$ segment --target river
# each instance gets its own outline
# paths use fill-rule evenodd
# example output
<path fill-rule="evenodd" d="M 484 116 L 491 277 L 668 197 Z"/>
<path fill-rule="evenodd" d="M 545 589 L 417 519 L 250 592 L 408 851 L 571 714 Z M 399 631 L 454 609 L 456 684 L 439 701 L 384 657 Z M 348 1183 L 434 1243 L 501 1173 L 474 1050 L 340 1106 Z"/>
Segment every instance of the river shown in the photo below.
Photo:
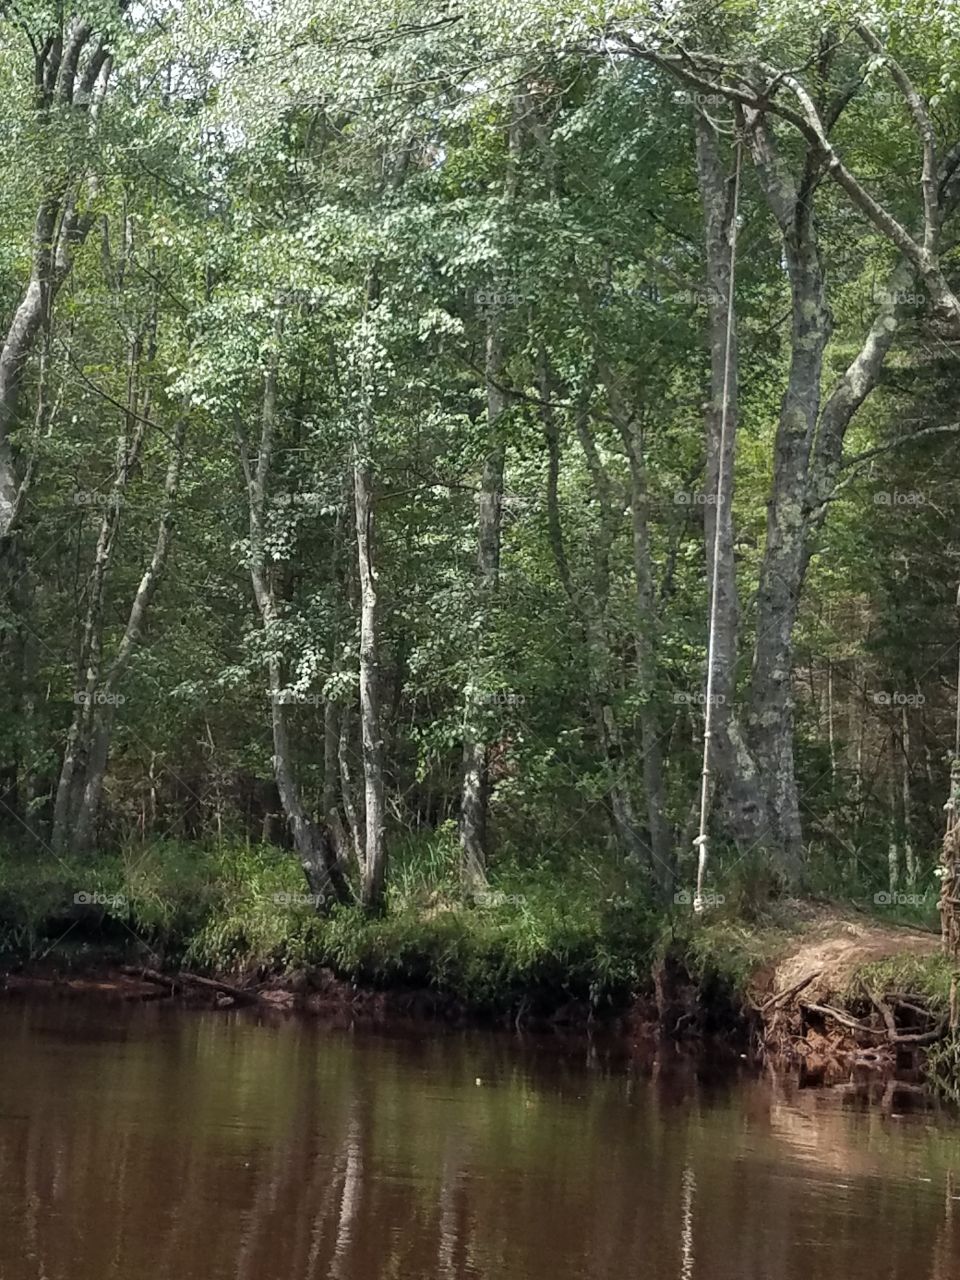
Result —
<path fill-rule="evenodd" d="M 557 1044 L 490 1033 L 349 1030 L 296 1019 L 262 1022 L 248 1015 L 68 1000 L 10 1000 L 0 1002 L 0 1280 L 455 1280 L 957 1280 L 960 1267 L 960 1126 L 927 1113 L 892 1115 L 829 1091 L 799 1091 L 787 1081 L 744 1077 L 705 1083 L 691 1070 L 637 1068 Z"/>

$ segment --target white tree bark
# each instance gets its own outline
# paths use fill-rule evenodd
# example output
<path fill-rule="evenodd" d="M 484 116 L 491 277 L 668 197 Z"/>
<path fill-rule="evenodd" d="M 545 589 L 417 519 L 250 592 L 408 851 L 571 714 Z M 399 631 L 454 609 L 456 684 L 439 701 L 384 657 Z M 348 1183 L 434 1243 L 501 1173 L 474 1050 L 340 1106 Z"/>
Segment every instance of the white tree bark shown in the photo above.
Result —
<path fill-rule="evenodd" d="M 375 517 L 372 466 L 364 451 L 369 447 L 369 440 L 354 445 L 355 514 L 360 591 L 360 638 L 359 669 L 362 741 L 363 745 L 365 808 L 365 847 L 362 876 L 362 900 L 368 910 L 377 911 L 382 909 L 386 870 L 386 841 L 384 751 L 382 724 L 380 712 L 378 586 L 375 561 L 374 524 Z"/>
<path fill-rule="evenodd" d="M 244 440 L 238 431 L 238 443 L 248 497 L 250 540 L 249 564 L 254 597 L 267 643 L 271 650 L 267 665 L 273 741 L 273 768 L 281 803 L 310 892 L 315 895 L 318 907 L 329 906 L 334 900 L 347 900 L 348 892 L 328 831 L 314 821 L 304 805 L 297 780 L 288 726 L 281 660 L 272 647 L 277 643 L 278 616 L 273 582 L 265 551 L 265 515 L 267 490 L 277 423 L 277 384 L 282 327 L 279 309 L 273 337 L 274 349 L 269 356 L 264 381 L 259 448 L 255 467 L 251 463 Z"/>
<path fill-rule="evenodd" d="M 496 440 L 497 427 L 506 406 L 504 396 L 499 387 L 502 378 L 504 357 L 499 314 L 492 307 L 487 319 L 485 372 L 486 376 L 487 424 L 492 444 L 484 462 L 478 504 L 477 531 L 477 605 L 479 617 L 478 647 L 481 651 L 486 648 L 485 626 L 499 583 L 501 536 L 501 519 L 505 456 L 504 446 Z M 463 766 L 459 827 L 462 880 L 467 890 L 481 888 L 486 882 L 486 849 L 488 820 L 487 733 L 483 715 L 475 699 L 468 696 L 464 707 Z"/>

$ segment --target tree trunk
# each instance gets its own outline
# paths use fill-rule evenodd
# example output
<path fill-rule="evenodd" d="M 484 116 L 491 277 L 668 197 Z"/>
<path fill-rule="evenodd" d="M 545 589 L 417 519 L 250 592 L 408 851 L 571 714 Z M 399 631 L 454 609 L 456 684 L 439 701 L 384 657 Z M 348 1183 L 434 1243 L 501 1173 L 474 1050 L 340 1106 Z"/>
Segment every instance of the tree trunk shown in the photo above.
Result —
<path fill-rule="evenodd" d="M 70 181 L 59 177 L 51 180 L 36 212 L 30 276 L 0 349 L 0 550 L 4 550 L 23 509 L 22 481 L 9 437 L 15 424 L 24 370 L 44 321 L 48 322 L 53 302 L 71 270 L 77 249 L 82 245 L 94 221 L 93 212 L 80 213 Z M 110 68 L 109 54 L 89 26 L 78 18 L 73 18 L 61 40 L 47 40 L 38 54 L 35 69 L 38 112 L 61 110 L 69 117 L 94 116 L 97 104 L 93 101 L 94 89 L 105 91 Z"/>
<path fill-rule="evenodd" d="M 903 310 L 896 301 L 910 277 L 905 263 L 894 268 L 886 298 L 861 348 L 821 408 L 821 389 L 824 355 L 831 331 L 814 214 L 815 195 L 822 174 L 817 153 L 808 151 L 799 180 L 795 181 L 782 163 L 766 123 L 747 112 L 755 166 L 769 206 L 781 230 L 783 250 L 790 277 L 792 326 L 790 369 L 778 421 L 772 487 L 757 599 L 756 632 L 748 702 L 748 738 L 763 783 L 767 813 L 781 875 L 789 885 L 800 878 L 802 863 L 802 833 L 794 757 L 794 731 L 792 690 L 793 632 L 806 571 L 839 472 L 845 435 L 854 414 L 875 386 Z"/>
<path fill-rule="evenodd" d="M 362 902 L 369 911 L 382 910 L 386 869 L 384 750 L 379 693 L 379 634 L 377 570 L 375 565 L 373 481 L 371 463 L 357 443 L 354 453 L 355 510 L 360 593 L 360 640 L 359 663 L 360 695 L 365 791 L 365 852 L 362 877 Z M 369 447 L 369 441 L 364 441 L 363 448 Z"/>
<path fill-rule="evenodd" d="M 903 843 L 907 880 L 911 889 L 915 886 L 917 878 L 917 869 L 913 838 L 911 781 L 910 764 L 910 742 L 909 719 L 906 705 L 902 705 L 901 711 L 900 757 L 901 775 L 901 796 Z"/>
<path fill-rule="evenodd" d="M 338 753 L 340 734 L 340 706 L 334 699 L 327 699 L 324 708 L 324 748 L 323 781 L 321 808 L 324 823 L 330 833 L 338 863 L 346 865 L 348 858 L 348 848 L 347 837 L 340 811 L 340 775 Z"/>
<path fill-rule="evenodd" d="M 611 698 L 613 679 L 608 631 L 608 615 L 610 592 L 610 556 L 620 521 L 620 514 L 614 501 L 609 480 L 591 432 L 588 415 L 585 409 L 576 416 L 577 433 L 600 509 L 600 530 L 593 549 L 591 588 L 578 603 L 587 645 L 589 680 L 595 720 L 609 777 L 609 797 L 620 844 L 629 859 L 637 865 L 647 864 L 656 883 L 663 882 L 663 868 L 654 861 L 651 848 L 637 818 L 620 727 Z"/>
<path fill-rule="evenodd" d="M 351 757 L 354 751 L 351 730 L 354 718 L 353 708 L 345 704 L 340 708 L 340 725 L 337 751 L 342 801 L 353 857 L 362 877 L 365 858 L 365 835 L 355 793 Z"/>
<path fill-rule="evenodd" d="M 787 387 L 782 401 L 775 447 L 773 489 L 768 505 L 766 538 L 757 595 L 756 637 L 751 678 L 748 720 L 749 741 L 764 784 L 768 819 L 786 883 L 796 883 L 801 871 L 802 841 L 798 794 L 794 768 L 792 672 L 793 636 L 806 554 L 806 498 L 809 460 L 819 415 L 823 356 L 831 329 L 823 294 L 823 278 L 809 206 L 796 200 L 784 240 L 791 283 L 792 313 L 791 359 Z"/>
<path fill-rule="evenodd" d="M 657 697 L 656 618 L 648 514 L 649 500 L 642 433 L 623 402 L 611 371 L 602 361 L 600 367 L 611 414 L 617 426 L 629 464 L 630 478 L 630 502 L 635 594 L 634 638 L 638 679 L 641 690 L 639 717 L 651 871 L 662 898 L 668 901 L 673 892 L 676 870 L 675 841 L 666 816 L 666 786 L 661 723 Z"/>
<path fill-rule="evenodd" d="M 745 112 L 754 163 L 764 194 L 781 230 L 784 255 L 790 275 L 792 323 L 791 363 L 778 424 L 773 478 L 757 602 L 756 635 L 748 696 L 745 735 L 730 710 L 717 717 L 718 757 L 727 787 L 732 779 L 742 801 L 734 803 L 732 829 L 740 844 L 765 848 L 786 883 L 796 882 L 801 870 L 801 827 L 794 761 L 792 692 L 793 631 L 806 570 L 841 467 L 844 437 L 854 415 L 876 384 L 904 308 L 896 300 L 909 269 L 902 263 L 892 272 L 888 301 L 881 306 L 864 343 L 821 409 L 820 391 L 824 352 L 830 332 L 813 210 L 815 192 L 822 175 L 816 153 L 808 152 L 800 179 L 795 182 L 776 151 L 774 138 L 763 119 Z M 698 170 L 706 224 L 714 418 L 719 411 L 724 324 L 721 309 L 728 285 L 723 179 L 711 126 L 701 116 L 697 125 Z M 720 634 L 723 651 L 714 680 L 736 660 L 735 577 L 732 530 L 725 510 L 721 526 Z M 707 537 L 713 537 L 713 511 L 707 505 Z M 731 702 L 736 693 L 729 679 L 723 692 Z M 708 447 L 708 482 L 715 466 Z M 744 801 L 752 821 L 743 825 Z"/>
<path fill-rule="evenodd" d="M 888 882 L 890 896 L 895 895 L 898 891 L 900 880 L 900 840 L 903 832 L 902 793 L 899 783 L 900 767 L 897 734 L 892 724 L 888 738 L 890 803 L 888 855 Z"/>
<path fill-rule="evenodd" d="M 347 707 L 334 696 L 328 696 L 324 706 L 324 747 L 322 813 L 336 850 L 338 863 L 345 866 L 352 856 L 356 857 L 358 868 L 362 868 L 362 860 L 355 845 L 351 851 L 341 809 L 349 815 L 350 800 L 344 794 L 344 781 L 341 770 L 340 747 L 348 714 Z M 330 549 L 330 577 L 338 587 L 330 644 L 333 666 L 332 674 L 341 675 L 340 660 L 343 630 L 341 605 L 350 598 L 349 582 L 353 581 L 348 566 L 344 564 L 344 536 L 348 515 L 352 508 L 352 494 L 347 502 L 346 486 L 353 478 L 344 472 L 344 501 L 338 507 Z"/>
<path fill-rule="evenodd" d="M 750 754 L 736 712 L 736 668 L 738 657 L 739 606 L 736 574 L 732 510 L 738 412 L 738 371 L 735 311 L 730 339 L 729 378 L 725 377 L 727 360 L 727 303 L 730 287 L 730 234 L 732 223 L 731 187 L 722 167 L 712 126 L 699 112 L 696 121 L 696 150 L 698 181 L 703 208 L 706 262 L 708 340 L 710 348 L 710 398 L 706 406 L 706 489 L 703 504 L 708 593 L 716 593 L 711 756 L 723 791 L 726 825 L 742 853 L 765 845 L 769 835 L 765 799 L 757 769 Z M 723 500 L 718 509 L 713 500 L 721 467 L 728 480 Z M 724 382 L 727 386 L 728 429 L 721 457 Z M 711 550 L 715 537 L 719 540 L 715 582 Z"/>
<path fill-rule="evenodd" d="M 581 591 L 573 580 L 565 548 L 559 503 L 560 438 L 558 425 L 550 404 L 550 380 L 546 354 L 541 355 L 541 413 L 548 456 L 547 493 L 547 521 L 549 542 L 557 571 L 583 636 L 587 660 L 587 698 L 607 776 L 608 800 L 618 843 L 625 856 L 636 865 L 648 865 L 655 884 L 665 885 L 664 864 L 656 859 L 638 820 L 626 768 L 623 740 L 610 697 L 612 678 L 606 619 L 609 597 L 609 556 L 619 521 L 607 476 L 590 431 L 586 409 L 582 406 L 577 421 L 577 435 L 585 456 L 600 510 L 600 530 L 592 550 L 592 583 L 589 591 Z"/>
<path fill-rule="evenodd" d="M 130 478 L 140 459 L 150 402 L 148 395 L 139 396 L 138 379 L 141 345 L 138 337 L 129 344 L 127 360 L 126 411 L 116 450 L 116 473 L 101 519 L 92 567 L 87 586 L 88 604 L 80 641 L 74 711 L 68 731 L 55 798 L 51 842 L 56 852 L 83 847 L 75 827 L 88 778 L 95 724 L 101 717 L 95 713 L 102 698 L 102 633 L 105 590 L 120 523 L 120 512 Z M 179 473 L 179 456 L 175 462 Z"/>
<path fill-rule="evenodd" d="M 491 606 L 499 585 L 502 499 L 506 448 L 497 438 L 501 418 L 507 401 L 499 386 L 503 374 L 504 358 L 500 316 L 497 307 L 491 307 L 487 320 L 485 369 L 488 430 L 492 444 L 484 463 L 478 510 L 478 557 L 477 564 L 478 606 L 476 621 L 478 632 L 478 650 L 481 655 L 487 646 L 486 633 Z M 459 826 L 462 881 L 469 891 L 486 885 L 486 870 L 489 791 L 487 773 L 488 742 L 484 722 L 475 698 L 468 694 L 464 707 L 463 770 Z"/>
<path fill-rule="evenodd" d="M 271 706 L 274 774 L 282 806 L 308 886 L 319 908 L 328 907 L 334 901 L 347 901 L 349 892 L 326 828 L 315 823 L 304 806 L 297 781 L 286 718 L 287 706 L 283 698 L 283 676 L 280 660 L 275 655 L 268 661 L 268 682 Z M 275 349 L 271 352 L 265 376 L 261 420 L 261 433 L 255 469 L 251 464 L 245 441 L 238 431 L 238 443 L 248 497 L 250 536 L 250 568 L 254 597 L 268 642 L 272 642 L 278 619 L 272 576 L 267 564 L 264 542 L 264 519 L 268 482 L 276 430 L 279 345 L 283 334 L 279 309 L 274 332 Z"/>
<path fill-rule="evenodd" d="M 163 574 L 173 537 L 175 522 L 175 505 L 179 487 L 187 425 L 187 412 L 185 408 L 176 424 L 164 487 L 164 501 L 152 557 L 143 574 L 132 602 L 123 636 L 102 686 L 85 783 L 74 832 L 74 846 L 81 849 L 89 845 L 93 837 L 108 759 L 119 684 L 135 650 L 141 642 L 147 615 Z"/>

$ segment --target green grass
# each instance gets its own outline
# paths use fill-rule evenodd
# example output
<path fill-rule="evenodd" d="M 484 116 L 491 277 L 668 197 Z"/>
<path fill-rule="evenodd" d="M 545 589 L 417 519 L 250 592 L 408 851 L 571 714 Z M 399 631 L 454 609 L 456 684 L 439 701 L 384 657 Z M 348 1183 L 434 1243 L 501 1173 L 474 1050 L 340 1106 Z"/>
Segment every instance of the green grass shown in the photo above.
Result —
<path fill-rule="evenodd" d="M 273 846 L 164 842 L 64 860 L 0 849 L 0 961 L 31 960 L 50 952 L 66 964 L 69 953 L 89 961 L 121 948 L 153 966 L 185 967 L 243 980 L 327 968 L 362 987 L 421 987 L 454 996 L 476 1011 L 552 1011 L 572 1000 L 598 1011 L 624 1008 L 634 995 L 650 991 L 652 974 L 668 956 L 686 970 L 707 1002 L 721 994 L 736 1006 L 756 972 L 772 964 L 802 929 L 791 904 L 773 899 L 765 870 L 745 864 L 717 884 L 720 902 L 699 918 L 683 902 L 666 911 L 650 902 L 643 883 L 591 851 L 539 856 L 531 849 L 501 851 L 490 872 L 490 899 L 466 899 L 460 889 L 456 832 L 449 824 L 423 837 L 399 839 L 392 846 L 386 911 L 376 919 L 349 905 L 322 917 L 305 901 L 301 869 L 291 854 Z M 877 986 L 914 992 L 936 1010 L 947 1007 L 949 970 L 940 960 L 904 956 L 862 975 Z M 73 901 L 79 892 L 104 900 L 92 910 Z"/>
<path fill-rule="evenodd" d="M 691 975 L 701 980 L 716 979 L 734 991 L 742 992 L 757 971 L 774 962 L 795 935 L 773 916 L 763 921 L 753 920 L 747 923 L 731 912 L 708 915 L 700 922 L 695 918 L 682 919 L 663 936 L 683 959 Z"/>
<path fill-rule="evenodd" d="M 657 926 L 651 909 L 599 883 L 593 864 L 585 864 L 579 876 L 571 860 L 560 877 L 541 867 L 522 876 L 508 857 L 491 875 L 491 898 L 480 903 L 464 899 L 459 890 L 453 833 L 441 830 L 426 840 L 400 843 L 393 854 L 387 909 L 383 917 L 369 918 L 357 907 L 337 907 L 325 918 L 299 900 L 305 888 L 297 861 L 274 847 L 166 843 L 62 862 L 0 852 L 0 954 L 28 959 L 44 953 L 69 928 L 71 943 L 93 927 L 99 938 L 135 944 L 148 963 L 178 965 L 245 978 L 325 967 L 365 987 L 418 986 L 449 993 L 477 1010 L 552 1009 L 572 999 L 600 1009 L 622 1006 L 647 978 Z M 92 914 L 73 903 L 78 891 L 104 899 Z"/>
<path fill-rule="evenodd" d="M 937 1095 L 955 1107 L 960 1107 L 960 1037 L 956 1033 L 952 1033 L 928 1050 L 924 1063 L 924 1073 L 929 1085 Z"/>
<path fill-rule="evenodd" d="M 948 1012 L 951 982 L 956 968 L 946 956 L 938 953 L 928 956 L 905 954 L 894 956 L 860 967 L 852 976 L 846 996 L 852 1000 L 865 991 L 896 992 L 914 996 L 935 1015 L 944 1015 Z"/>

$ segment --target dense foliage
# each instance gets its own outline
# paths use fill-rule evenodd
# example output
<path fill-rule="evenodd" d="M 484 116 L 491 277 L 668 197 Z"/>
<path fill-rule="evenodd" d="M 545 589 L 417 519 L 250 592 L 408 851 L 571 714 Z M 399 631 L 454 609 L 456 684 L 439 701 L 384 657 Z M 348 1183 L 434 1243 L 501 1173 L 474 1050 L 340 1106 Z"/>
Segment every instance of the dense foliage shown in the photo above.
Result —
<path fill-rule="evenodd" d="M 692 894 L 706 694 L 709 599 L 716 600 L 711 810 L 713 897 L 746 899 L 805 883 L 873 904 L 936 903 L 932 871 L 955 736 L 959 312 L 954 293 L 960 90 L 954 0 L 716 5 L 0 2 L 0 816 L 10 860 L 96 892 L 99 852 L 125 850 L 128 896 L 138 859 L 193 843 L 204 881 L 230 881 L 252 848 L 249 899 L 215 918 L 235 921 L 237 939 L 179 930 L 208 957 L 247 949 L 284 962 L 291 933 L 266 919 L 272 847 L 294 851 L 322 915 L 338 900 L 374 911 L 412 899 L 502 912 L 551 894 L 539 919 L 576 973 L 578 946 L 626 905 L 677 904 Z M 357 908 L 336 912 L 301 958 L 361 937 Z M 431 928 L 468 970 L 469 927 L 439 914 Z M 146 888 L 136 928 L 151 932 Z"/>

